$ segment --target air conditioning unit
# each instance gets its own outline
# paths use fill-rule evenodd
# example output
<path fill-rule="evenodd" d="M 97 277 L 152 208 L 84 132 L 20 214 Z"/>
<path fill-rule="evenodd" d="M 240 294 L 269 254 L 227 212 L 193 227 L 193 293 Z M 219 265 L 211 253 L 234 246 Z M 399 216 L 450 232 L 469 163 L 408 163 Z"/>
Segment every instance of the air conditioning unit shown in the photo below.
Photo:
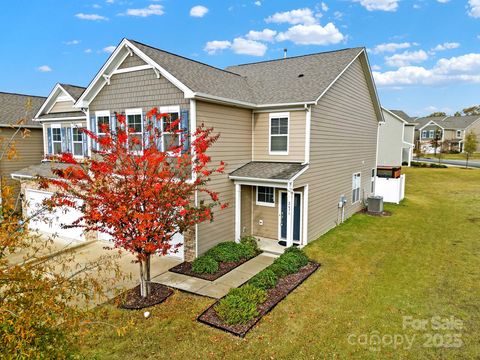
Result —
<path fill-rule="evenodd" d="M 383 197 L 381 196 L 370 196 L 368 199 L 368 212 L 370 213 L 379 214 L 383 213 L 383 207 L 384 209 L 383 201 Z"/>

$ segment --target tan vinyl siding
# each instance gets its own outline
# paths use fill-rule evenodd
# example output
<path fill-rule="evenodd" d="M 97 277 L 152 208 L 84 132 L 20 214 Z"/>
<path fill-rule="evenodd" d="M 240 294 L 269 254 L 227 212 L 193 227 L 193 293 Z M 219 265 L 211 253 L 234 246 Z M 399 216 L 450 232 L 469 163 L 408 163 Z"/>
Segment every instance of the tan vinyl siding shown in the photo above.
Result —
<path fill-rule="evenodd" d="M 389 113 L 384 110 L 383 115 L 386 122 L 379 127 L 378 157 L 378 166 L 401 166 L 402 162 L 403 134 L 404 125 L 403 121 L 399 120 Z"/>
<path fill-rule="evenodd" d="M 449 140 L 457 141 L 461 140 L 461 138 L 457 138 L 455 130 L 444 130 L 444 140 L 450 141 Z"/>
<path fill-rule="evenodd" d="M 466 138 L 466 134 L 467 134 L 470 132 L 472 132 L 476 134 L 478 142 L 477 149 L 477 150 L 475 151 L 480 152 L 480 120 L 478 120 L 475 122 L 470 126 L 466 129 L 466 133 L 464 137 L 464 139 Z"/>
<path fill-rule="evenodd" d="M 208 188 L 219 193 L 222 201 L 229 203 L 229 208 L 222 210 L 216 209 L 214 223 L 203 223 L 198 226 L 198 254 L 201 254 L 219 242 L 234 240 L 235 221 L 235 189 L 233 181 L 228 179 L 228 174 L 251 160 L 251 110 L 214 104 L 197 101 L 197 125 L 204 123 L 206 127 L 214 127 L 215 133 L 219 133 L 220 137 L 210 150 L 209 154 L 214 164 L 222 160 L 226 162 L 226 173 L 213 176 Z"/>
<path fill-rule="evenodd" d="M 138 108 L 142 108 L 144 113 L 154 107 L 173 105 L 179 105 L 183 108 L 189 108 L 189 100 L 184 99 L 183 93 L 167 80 L 163 77 L 157 78 L 153 70 L 144 70 L 114 75 L 110 81 L 110 85 L 105 85 L 99 93 L 93 100 L 90 105 L 90 115 L 94 117 L 95 111 L 109 110 L 112 112 L 123 112 L 127 109 Z"/>
<path fill-rule="evenodd" d="M 270 128 L 269 113 L 261 113 L 255 114 L 254 127 L 254 144 L 253 159 L 256 161 L 282 161 L 303 162 L 305 153 L 305 130 L 306 116 L 305 111 L 290 111 L 289 136 L 289 151 L 288 155 L 269 155 L 269 140 Z"/>
<path fill-rule="evenodd" d="M 3 179 L 3 183 L 14 187 L 14 197 L 18 196 L 20 187 L 19 181 L 12 180 L 10 175 L 15 172 L 31 165 L 35 165 L 39 164 L 43 157 L 43 143 L 42 128 L 37 129 L 30 129 L 30 136 L 23 138 L 18 133 L 15 137 L 15 146 L 17 153 L 16 157 L 11 160 L 4 159 L 0 161 L 0 175 Z M 15 131 L 14 129 L 4 128 L 0 128 L 0 138 L 5 139 L 10 139 L 13 135 Z"/>
<path fill-rule="evenodd" d="M 127 56 L 127 57 L 119 67 L 119 69 L 127 68 L 132 67 L 144 65 L 146 65 L 146 64 L 138 55 L 134 54 L 131 56 Z"/>
<path fill-rule="evenodd" d="M 253 188 L 250 186 L 242 186 L 241 207 L 241 231 L 242 235 L 252 235 L 252 200 Z"/>
<path fill-rule="evenodd" d="M 410 125 L 407 125 L 406 127 L 405 125 L 404 141 L 408 143 L 413 144 L 415 140 L 415 127 Z"/>
<path fill-rule="evenodd" d="M 60 101 L 55 103 L 48 113 L 53 113 L 72 112 L 79 111 L 79 109 L 77 109 L 73 108 L 74 103 L 71 101 Z"/>
<path fill-rule="evenodd" d="M 345 210 L 347 217 L 360 210 L 364 199 L 370 195 L 371 183 L 371 170 L 376 166 L 376 148 L 378 123 L 373 104 L 364 73 L 365 65 L 360 60 L 356 60 L 344 73 L 319 102 L 317 106 L 312 106 L 311 127 L 311 141 L 310 166 L 308 170 L 295 181 L 295 187 L 309 184 L 308 219 L 308 241 L 313 241 L 340 222 L 340 212 L 338 205 L 340 195 L 346 195 L 347 203 Z M 352 205 L 352 175 L 357 172 L 361 172 L 361 190 L 360 195 L 361 201 Z"/>
<path fill-rule="evenodd" d="M 275 206 L 271 207 L 259 205 L 256 204 L 256 188 L 254 188 L 253 207 L 253 234 L 257 236 L 269 238 L 274 239 L 278 239 L 278 209 L 280 198 L 279 189 L 275 189 Z M 263 225 L 259 224 L 260 220 L 263 220 Z"/>

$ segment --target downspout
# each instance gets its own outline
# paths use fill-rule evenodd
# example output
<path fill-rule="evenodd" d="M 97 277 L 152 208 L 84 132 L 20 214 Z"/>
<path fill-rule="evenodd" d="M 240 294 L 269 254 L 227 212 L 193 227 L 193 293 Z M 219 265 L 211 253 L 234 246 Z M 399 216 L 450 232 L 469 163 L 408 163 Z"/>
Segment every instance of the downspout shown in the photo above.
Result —
<path fill-rule="evenodd" d="M 196 99 L 190 99 L 190 140 L 191 148 L 192 164 L 195 156 L 195 153 L 193 143 L 195 139 L 194 135 L 196 131 L 197 126 L 196 111 Z M 198 255 L 198 224 L 195 224 L 195 257 L 199 256 Z M 194 199 L 195 208 L 198 206 L 198 192 L 199 191 L 195 190 Z M 196 175 L 192 168 L 192 182 L 196 181 Z"/>

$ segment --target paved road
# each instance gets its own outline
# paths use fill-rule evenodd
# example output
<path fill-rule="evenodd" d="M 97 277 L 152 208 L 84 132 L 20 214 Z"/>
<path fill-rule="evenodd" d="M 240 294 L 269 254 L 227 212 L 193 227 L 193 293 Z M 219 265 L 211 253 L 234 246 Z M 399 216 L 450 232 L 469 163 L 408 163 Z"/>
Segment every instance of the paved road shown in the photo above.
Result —
<path fill-rule="evenodd" d="M 465 167 L 465 160 L 452 160 L 442 159 L 441 162 L 442 164 L 458 166 L 462 166 Z M 414 161 L 419 161 L 433 163 L 438 163 L 438 159 L 426 158 L 418 158 L 420 159 L 415 158 Z M 478 168 L 480 168 L 480 161 L 478 160 L 470 160 L 469 163 L 469 167 Z"/>

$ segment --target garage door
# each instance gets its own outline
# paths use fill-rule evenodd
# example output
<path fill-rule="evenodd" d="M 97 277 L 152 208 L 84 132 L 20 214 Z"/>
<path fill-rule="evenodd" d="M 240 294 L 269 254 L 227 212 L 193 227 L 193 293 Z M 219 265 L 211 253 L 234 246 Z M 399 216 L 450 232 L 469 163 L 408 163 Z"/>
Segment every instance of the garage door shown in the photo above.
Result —
<path fill-rule="evenodd" d="M 184 245 L 183 247 L 184 240 L 184 236 L 181 234 L 177 234 L 173 237 L 172 242 L 172 246 L 179 244 L 182 246 L 179 246 L 176 252 L 171 251 L 166 255 L 168 256 L 182 259 L 183 261 L 184 255 Z M 112 237 L 108 234 L 100 232 L 98 232 L 98 236 L 99 240 L 106 241 L 110 241 Z"/>
<path fill-rule="evenodd" d="M 58 234 L 59 237 L 64 238 L 68 240 L 85 241 L 82 229 L 78 228 L 72 228 L 66 229 L 62 228 L 62 224 L 69 225 L 81 216 L 81 213 L 74 209 L 68 207 L 56 208 L 51 212 L 43 209 L 42 201 L 51 197 L 52 193 L 32 190 L 26 190 L 27 210 L 27 214 L 28 218 L 33 217 L 29 224 L 29 229 L 49 234 Z M 36 214 L 42 214 L 39 216 Z"/>

